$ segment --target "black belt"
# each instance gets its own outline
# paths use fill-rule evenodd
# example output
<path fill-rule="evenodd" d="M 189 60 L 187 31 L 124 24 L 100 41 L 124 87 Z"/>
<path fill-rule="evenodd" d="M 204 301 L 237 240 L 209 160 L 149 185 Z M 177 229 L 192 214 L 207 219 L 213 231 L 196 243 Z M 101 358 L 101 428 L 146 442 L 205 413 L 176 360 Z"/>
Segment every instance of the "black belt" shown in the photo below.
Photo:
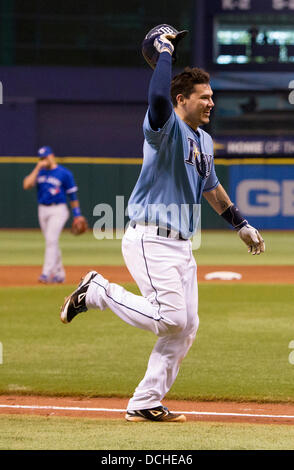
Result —
<path fill-rule="evenodd" d="M 48 204 L 40 203 L 42 205 L 48 206 L 59 205 L 59 203 L 52 203 Z"/>
<path fill-rule="evenodd" d="M 164 237 L 169 238 L 171 233 L 171 229 L 165 228 L 164 228 L 157 226 L 157 235 L 160 236 Z M 130 221 L 130 225 L 132 228 L 136 228 L 136 224 L 137 225 L 135 221 Z M 186 240 L 188 239 L 183 238 L 181 234 L 179 233 L 178 235 L 178 239 L 182 240 Z M 147 224 L 145 223 L 145 225 L 149 225 Z M 177 237 L 175 237 L 173 238 L 177 238 Z"/>

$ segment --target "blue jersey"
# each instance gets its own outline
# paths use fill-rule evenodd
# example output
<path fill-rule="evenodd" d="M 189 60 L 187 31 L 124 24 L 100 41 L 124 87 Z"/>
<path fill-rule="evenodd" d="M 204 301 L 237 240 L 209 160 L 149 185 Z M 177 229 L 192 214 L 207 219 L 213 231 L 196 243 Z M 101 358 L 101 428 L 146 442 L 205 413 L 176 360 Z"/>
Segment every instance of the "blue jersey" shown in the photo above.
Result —
<path fill-rule="evenodd" d="M 143 150 L 144 155 L 142 168 L 137 182 L 129 200 L 128 211 L 130 219 L 137 222 L 154 224 L 163 227 L 171 228 L 179 232 L 185 238 L 189 238 L 196 231 L 200 213 L 200 205 L 203 192 L 213 190 L 219 183 L 215 171 L 213 153 L 213 143 L 211 137 L 200 128 L 196 132 L 185 123 L 173 110 L 168 120 L 162 128 L 155 132 L 150 126 L 148 110 L 145 118 L 143 128 L 145 138 Z"/>
<path fill-rule="evenodd" d="M 38 174 L 37 179 L 37 191 L 38 203 L 46 205 L 66 203 L 67 195 L 70 195 L 76 192 L 78 188 L 75 183 L 74 178 L 71 171 L 60 165 L 55 168 L 49 170 L 42 168 Z"/>

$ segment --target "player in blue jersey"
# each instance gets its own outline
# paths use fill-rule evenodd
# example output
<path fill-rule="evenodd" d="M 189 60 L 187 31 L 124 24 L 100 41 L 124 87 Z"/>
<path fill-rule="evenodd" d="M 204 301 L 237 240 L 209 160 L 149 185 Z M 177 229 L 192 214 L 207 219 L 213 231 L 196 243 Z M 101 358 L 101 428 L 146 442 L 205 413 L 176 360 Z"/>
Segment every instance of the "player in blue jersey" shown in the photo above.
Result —
<path fill-rule="evenodd" d="M 147 420 L 173 422 L 182 422 L 187 419 L 183 414 L 173 413 L 162 405 L 162 400 L 176 379 L 181 362 L 186 355 L 195 338 L 199 322 L 198 313 L 197 267 L 192 251 L 191 237 L 196 230 L 199 217 L 199 206 L 203 195 L 219 215 L 234 227 L 252 254 L 257 255 L 264 251 L 264 243 L 258 231 L 250 226 L 231 201 L 218 179 L 214 167 L 212 138 L 199 127 L 208 123 L 214 104 L 208 74 L 199 68 L 188 68 L 171 80 L 173 46 L 168 35 L 164 34 L 154 40 L 154 44 L 160 55 L 150 82 L 148 98 L 149 105 L 143 126 L 144 136 L 144 157 L 141 172 L 129 202 L 130 224 L 123 238 L 122 249 L 126 264 L 142 295 L 135 295 L 116 284 L 111 283 L 95 271 L 88 272 L 76 290 L 68 296 L 61 310 L 61 320 L 68 324 L 76 315 L 89 309 L 104 309 L 109 308 L 123 320 L 133 326 L 153 332 L 158 338 L 150 357 L 146 373 L 128 403 L 126 419 L 134 422 Z"/>
<path fill-rule="evenodd" d="M 38 280 L 43 283 L 62 283 L 65 279 L 65 271 L 62 262 L 62 257 L 59 245 L 59 238 L 62 230 L 70 215 L 67 204 L 67 197 L 69 199 L 73 215 L 73 217 L 81 217 L 80 205 L 77 196 L 77 187 L 71 171 L 62 166 L 57 164 L 53 150 L 49 146 L 45 146 L 38 149 L 39 160 L 32 172 L 24 178 L 23 187 L 26 190 L 37 186 L 38 212 L 38 220 L 45 239 L 46 246 L 42 273 Z"/>

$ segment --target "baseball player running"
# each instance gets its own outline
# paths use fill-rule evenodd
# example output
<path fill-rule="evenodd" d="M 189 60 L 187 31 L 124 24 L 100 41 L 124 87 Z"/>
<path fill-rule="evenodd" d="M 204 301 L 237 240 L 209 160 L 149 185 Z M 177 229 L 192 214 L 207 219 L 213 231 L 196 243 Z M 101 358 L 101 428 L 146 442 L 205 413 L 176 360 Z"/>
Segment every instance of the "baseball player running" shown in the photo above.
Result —
<path fill-rule="evenodd" d="M 65 279 L 65 271 L 62 262 L 61 252 L 59 246 L 59 237 L 64 226 L 70 215 L 67 204 L 67 196 L 69 197 L 73 215 L 74 218 L 82 217 L 77 196 L 77 189 L 72 172 L 62 166 L 57 164 L 53 150 L 49 146 L 45 146 L 38 149 L 39 160 L 32 172 L 23 179 L 23 188 L 26 190 L 37 186 L 38 210 L 38 215 L 39 223 L 45 239 L 46 244 L 44 262 L 41 276 L 39 277 L 39 281 L 43 283 L 62 283 Z"/>
<path fill-rule="evenodd" d="M 232 202 L 216 176 L 213 159 L 213 143 L 211 137 L 198 126 L 208 124 L 214 103 L 208 73 L 198 68 L 187 68 L 171 80 L 173 46 L 170 35 L 163 34 L 155 38 L 154 46 L 160 55 L 149 85 L 148 101 L 149 105 L 143 125 L 144 137 L 144 156 L 141 172 L 129 202 L 130 223 L 122 240 L 122 251 L 127 266 L 143 295 L 136 295 L 109 281 L 95 271 L 87 273 L 75 291 L 67 297 L 61 309 L 61 321 L 68 324 L 78 314 L 89 309 L 110 309 L 123 320 L 132 326 L 153 332 L 158 338 L 150 357 L 145 375 L 137 387 L 127 406 L 126 420 L 133 422 L 143 421 L 182 422 L 186 420 L 185 415 L 170 412 L 161 402 L 175 381 L 182 361 L 194 341 L 199 323 L 198 312 L 197 270 L 190 239 L 196 228 L 197 216 L 193 218 L 193 208 L 201 203 L 202 193 L 218 214 L 234 227 L 248 247 L 248 251 L 255 255 L 262 253 L 266 247 L 258 231 L 247 223 Z M 188 216 L 176 217 L 162 209 L 171 206 L 180 208 L 183 204 L 187 208 Z"/>

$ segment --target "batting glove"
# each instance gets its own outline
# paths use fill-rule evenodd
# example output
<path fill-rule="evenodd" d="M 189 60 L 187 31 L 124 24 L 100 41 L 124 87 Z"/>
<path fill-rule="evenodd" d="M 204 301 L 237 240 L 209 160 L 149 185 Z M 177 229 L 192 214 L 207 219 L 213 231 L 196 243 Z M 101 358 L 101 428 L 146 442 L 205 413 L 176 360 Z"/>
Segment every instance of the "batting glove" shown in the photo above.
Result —
<path fill-rule="evenodd" d="M 248 224 L 247 224 L 241 228 L 238 232 L 239 236 L 248 247 L 248 253 L 252 253 L 252 255 L 258 255 L 264 252 L 265 252 L 265 244 L 260 234 L 255 228 Z"/>
<path fill-rule="evenodd" d="M 159 53 L 166 52 L 167 52 L 171 55 L 172 55 L 174 51 L 174 47 L 172 43 L 169 39 L 173 39 L 177 36 L 169 34 L 163 34 L 161 35 L 156 37 L 153 44 L 156 49 Z"/>

